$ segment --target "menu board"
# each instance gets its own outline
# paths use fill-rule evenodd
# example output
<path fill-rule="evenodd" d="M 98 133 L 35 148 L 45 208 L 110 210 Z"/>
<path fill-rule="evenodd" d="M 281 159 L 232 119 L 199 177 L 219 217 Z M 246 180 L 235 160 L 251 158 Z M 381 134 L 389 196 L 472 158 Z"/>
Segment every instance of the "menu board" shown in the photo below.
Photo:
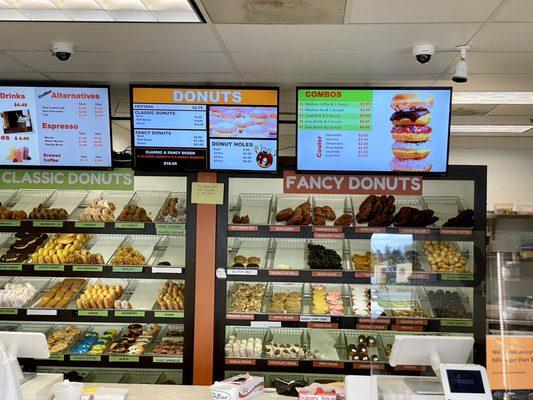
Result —
<path fill-rule="evenodd" d="M 381 88 L 377 89 L 325 88 L 297 88 L 297 169 L 301 171 L 329 171 L 371 173 L 405 172 L 410 173 L 442 173 L 447 172 L 451 100 L 451 88 L 407 88 L 397 89 Z"/>
<path fill-rule="evenodd" d="M 194 88 L 139 86 L 131 86 L 132 110 L 132 121 L 134 164 L 136 169 L 143 170 L 222 170 L 245 171 L 277 171 L 278 137 L 278 89 L 240 88 Z"/>
<path fill-rule="evenodd" d="M 4 167 L 67 167 L 108 168 L 112 166 L 111 149 L 111 135 L 109 105 L 109 87 L 4 86 L 0 86 L 0 114 L 2 125 L 0 136 L 0 165 Z"/>

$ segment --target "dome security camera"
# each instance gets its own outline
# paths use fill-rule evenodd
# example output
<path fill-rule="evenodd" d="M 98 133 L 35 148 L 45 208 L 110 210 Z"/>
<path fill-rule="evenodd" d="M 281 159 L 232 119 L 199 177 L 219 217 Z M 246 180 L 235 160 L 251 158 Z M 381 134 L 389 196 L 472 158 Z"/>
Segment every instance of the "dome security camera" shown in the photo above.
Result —
<path fill-rule="evenodd" d="M 416 58 L 417 62 L 421 64 L 425 64 L 429 62 L 431 58 L 435 53 L 435 46 L 433 45 L 414 45 L 412 48 L 412 53 L 415 58 Z"/>
<path fill-rule="evenodd" d="M 51 54 L 61 61 L 68 61 L 74 51 L 73 47 L 74 47 L 72 43 L 66 42 L 54 42 L 51 49 Z"/>
<path fill-rule="evenodd" d="M 454 72 L 452 77 L 452 81 L 459 83 L 463 83 L 467 82 L 468 78 L 468 65 L 466 61 L 466 52 L 469 46 L 458 46 L 457 48 L 460 52 L 460 58 L 455 65 Z"/>

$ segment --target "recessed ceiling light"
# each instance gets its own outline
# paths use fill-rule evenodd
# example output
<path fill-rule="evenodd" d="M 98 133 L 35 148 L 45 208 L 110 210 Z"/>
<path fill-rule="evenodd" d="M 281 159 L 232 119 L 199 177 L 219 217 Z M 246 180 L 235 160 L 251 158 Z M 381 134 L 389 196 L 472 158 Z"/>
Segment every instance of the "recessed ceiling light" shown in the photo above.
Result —
<path fill-rule="evenodd" d="M 202 22 L 188 0 L 0 0 L 0 20 L 35 20 L 58 21 L 66 20 L 79 21 L 108 21 L 173 22 L 187 22 L 197 23 Z"/>
<path fill-rule="evenodd" d="M 466 133 L 480 133 L 484 132 L 497 133 L 522 133 L 532 128 L 533 128 L 533 125 L 451 125 L 451 132 Z"/>
<path fill-rule="evenodd" d="M 452 102 L 455 104 L 533 104 L 533 92 L 454 92 Z"/>

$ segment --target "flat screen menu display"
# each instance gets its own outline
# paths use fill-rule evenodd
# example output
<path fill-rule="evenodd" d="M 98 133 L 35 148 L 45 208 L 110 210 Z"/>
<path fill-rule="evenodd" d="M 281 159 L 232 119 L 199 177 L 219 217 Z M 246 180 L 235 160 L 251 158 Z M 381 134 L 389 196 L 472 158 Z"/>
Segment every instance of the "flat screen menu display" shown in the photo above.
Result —
<path fill-rule="evenodd" d="M 0 86 L 0 114 L 2 125 L 0 136 L 0 167 L 43 167 L 108 168 L 112 166 L 109 91 L 109 87 L 37 86 Z"/>
<path fill-rule="evenodd" d="M 222 170 L 268 172 L 277 170 L 278 137 L 278 89 L 240 88 L 215 88 L 155 87 L 131 86 L 132 110 L 132 128 L 135 168 L 141 170 Z"/>
<path fill-rule="evenodd" d="M 447 172 L 451 99 L 451 88 L 403 88 L 397 89 L 381 88 L 377 89 L 369 88 L 354 89 L 350 88 L 297 88 L 297 169 L 301 171 L 327 171 L 381 173 L 399 172 L 412 173 L 443 173 Z"/>

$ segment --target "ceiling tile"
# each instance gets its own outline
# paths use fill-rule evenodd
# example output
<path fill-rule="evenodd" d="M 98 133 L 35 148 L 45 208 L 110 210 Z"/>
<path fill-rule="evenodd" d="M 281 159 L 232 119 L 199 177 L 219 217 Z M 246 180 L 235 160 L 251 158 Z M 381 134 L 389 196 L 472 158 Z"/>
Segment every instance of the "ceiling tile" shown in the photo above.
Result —
<path fill-rule="evenodd" d="M 88 52 L 75 53 L 68 62 L 61 62 L 47 52 L 6 52 L 11 56 L 41 72 L 82 72 L 98 73 L 102 72 L 137 73 L 203 73 L 234 72 L 224 53 L 189 53 L 185 54 L 165 53 L 134 53 L 104 52 L 100 53 Z"/>
<path fill-rule="evenodd" d="M 12 72 L 14 71 L 6 72 L 2 72 L 2 81 L 39 81 L 43 80 L 45 81 L 50 79 L 37 72 L 18 72 L 20 71 Z"/>
<path fill-rule="evenodd" d="M 261 52 L 344 53 L 366 53 L 409 52 L 412 45 L 416 43 L 432 43 L 437 45 L 437 49 L 444 50 L 454 49 L 458 45 L 467 42 L 470 38 L 481 25 L 476 23 L 464 24 L 373 24 L 349 25 L 216 25 L 216 28 L 229 51 Z"/>
<path fill-rule="evenodd" d="M 529 116 L 533 117 L 533 104 L 522 104 L 518 105 L 499 105 L 493 109 L 490 113 L 491 116 Z"/>
<path fill-rule="evenodd" d="M 3 21 L 7 21 L 11 20 L 18 21 L 28 20 L 28 17 L 27 17 L 19 11 L 12 9 L 1 8 L 0 11 L 0 20 Z"/>
<path fill-rule="evenodd" d="M 495 104 L 453 104 L 452 107 L 452 113 L 455 115 L 476 115 L 480 116 L 485 115 L 495 108 Z"/>
<path fill-rule="evenodd" d="M 62 11 L 69 16 L 72 20 L 81 21 L 115 21 L 106 11 L 102 10 L 87 10 L 71 9 L 67 9 Z"/>
<path fill-rule="evenodd" d="M 9 56 L 3 53 L 0 53 L 0 72 L 4 73 L 5 72 L 13 72 L 32 71 L 32 69 Z M 2 77 L 3 80 L 3 74 Z"/>
<path fill-rule="evenodd" d="M 33 21 L 53 21 L 51 20 L 60 21 L 58 20 L 66 21 L 70 21 L 70 19 L 65 13 L 60 10 L 55 9 L 51 10 L 35 9 L 20 9 L 21 12 L 28 18 Z"/>
<path fill-rule="evenodd" d="M 141 22 L 156 22 L 156 19 L 149 10 L 110 10 L 109 13 L 115 21 L 122 22 L 140 21 Z"/>
<path fill-rule="evenodd" d="M 386 74 L 390 75 L 401 74 L 435 74 L 443 71 L 452 60 L 455 54 L 445 53 L 436 54 L 430 63 L 423 65 L 418 64 L 410 54 L 342 54 L 260 53 L 255 54 L 243 53 L 231 53 L 240 73 L 252 73 L 300 74 L 312 74 L 329 76 L 342 74 L 351 75 L 369 75 Z"/>
<path fill-rule="evenodd" d="M 509 0 L 495 18 L 494 21 L 525 21 L 529 22 L 533 21 L 533 2 L 530 0 Z"/>
<path fill-rule="evenodd" d="M 448 0 L 444 1 L 440 0 L 424 0 L 423 4 L 418 0 L 354 0 L 350 16 L 350 22 L 355 23 L 409 23 L 432 22 L 482 22 L 486 20 L 500 2 L 500 0 Z"/>
<path fill-rule="evenodd" d="M 529 23 L 491 23 L 477 35 L 472 43 L 472 49 L 476 51 L 496 51 L 509 52 L 514 51 L 529 52 L 533 52 L 533 42 L 531 39 L 533 36 L 533 24 Z"/>
<path fill-rule="evenodd" d="M 208 26 L 204 24 L 150 24 L 138 23 L 120 24 L 98 23 L 76 23 L 68 24 L 60 23 L 30 24 L 23 22 L 2 22 L 2 28 L 9 31 L 9 35 L 0 35 L 0 50 L 48 50 L 52 42 L 57 40 L 74 42 L 76 46 L 75 49 L 79 51 L 114 51 L 185 52 L 198 52 L 221 51 L 218 42 Z"/>
<path fill-rule="evenodd" d="M 269 24 L 340 24 L 344 23 L 345 8 L 346 0 L 233 0 L 202 0 L 202 3 L 206 9 L 211 20 L 215 23 Z"/>

